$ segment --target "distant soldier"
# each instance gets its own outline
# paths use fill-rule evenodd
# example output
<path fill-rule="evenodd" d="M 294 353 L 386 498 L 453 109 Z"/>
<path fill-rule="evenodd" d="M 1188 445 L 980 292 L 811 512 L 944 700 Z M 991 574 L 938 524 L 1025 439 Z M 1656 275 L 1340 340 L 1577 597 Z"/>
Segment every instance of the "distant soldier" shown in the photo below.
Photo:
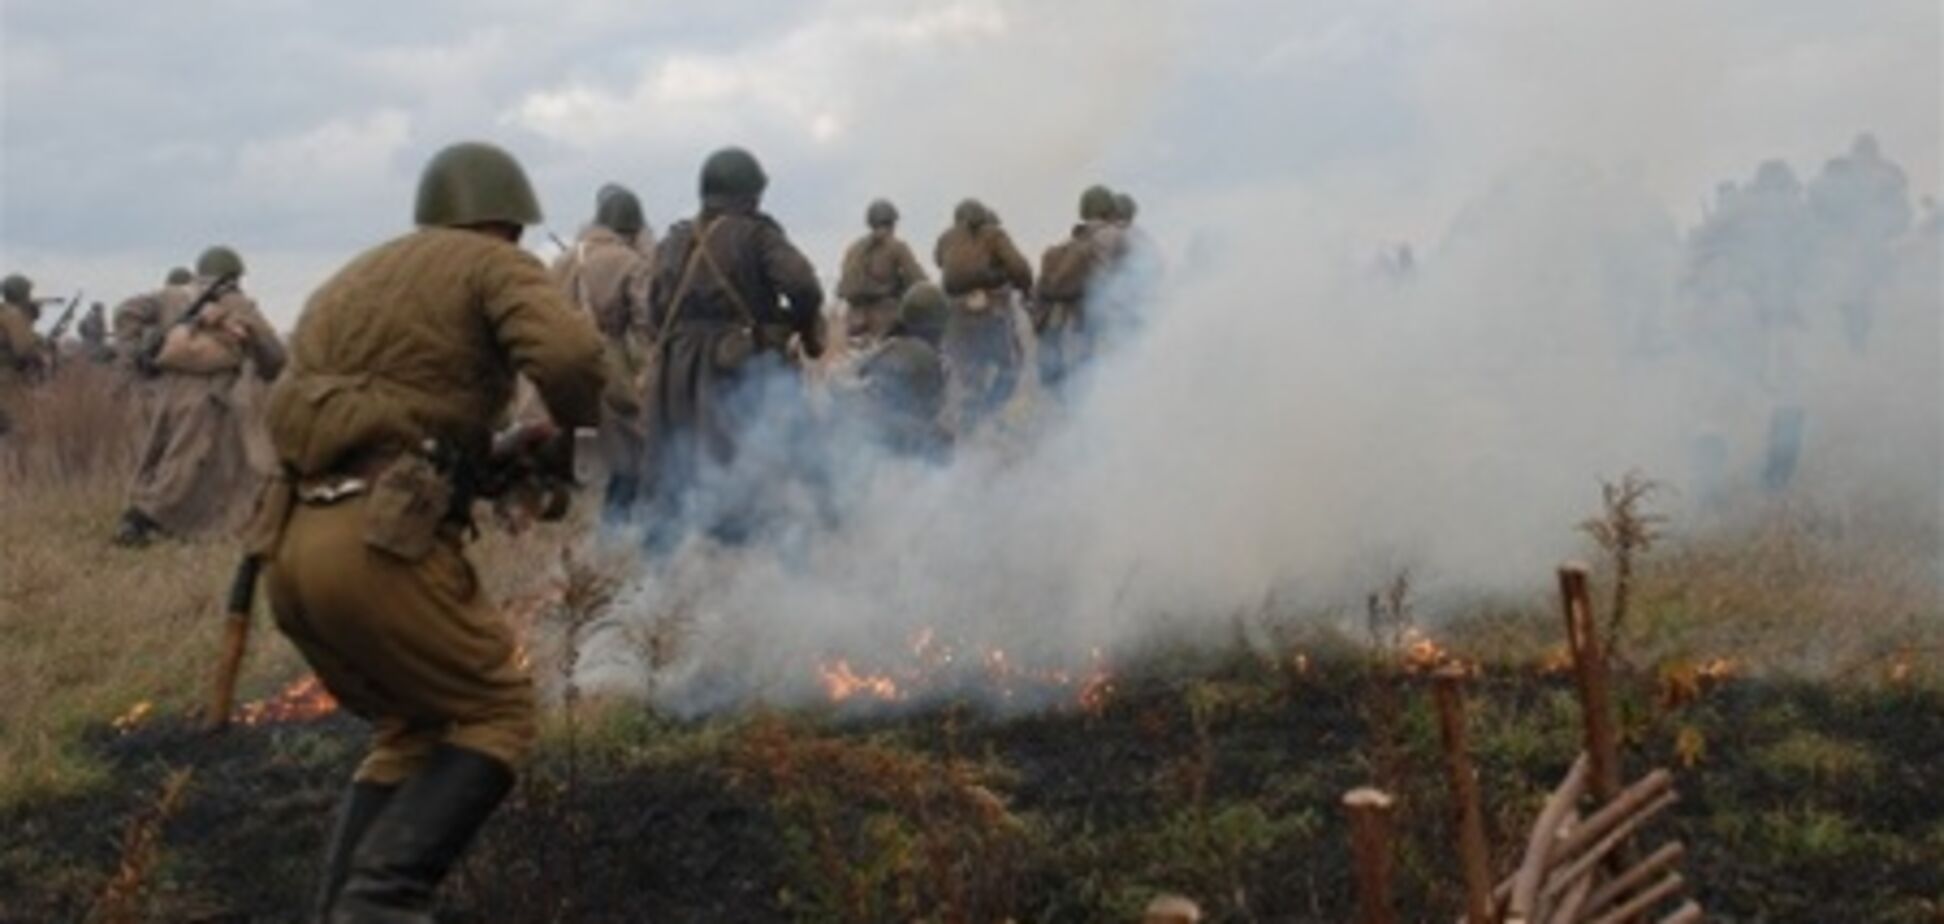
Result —
<path fill-rule="evenodd" d="M 37 380 L 45 366 L 44 344 L 33 328 L 39 317 L 39 307 L 32 297 L 32 282 L 22 275 L 13 274 L 0 281 L 0 437 L 10 432 L 13 425 L 10 411 L 22 398 L 28 385 Z"/>
<path fill-rule="evenodd" d="M 169 319 L 179 316 L 195 298 L 194 275 L 187 268 L 177 267 L 168 272 L 162 287 L 154 291 L 131 297 L 118 305 L 113 314 L 111 330 L 117 352 L 124 368 L 132 374 L 147 375 L 150 370 L 136 369 L 137 364 L 143 361 L 145 350 L 160 337 Z"/>
<path fill-rule="evenodd" d="M 19 274 L 11 274 L 0 281 L 0 383 L 6 383 L 10 388 L 24 385 L 35 380 L 44 368 L 47 346 L 33 328 L 40 318 L 40 305 L 33 297 L 33 284 L 28 278 Z"/>
<path fill-rule="evenodd" d="M 858 364 L 858 412 L 868 432 L 878 444 L 898 455 L 942 459 L 950 450 L 951 436 L 941 423 L 946 387 L 945 369 L 939 350 L 950 310 L 943 291 L 928 281 L 911 286 L 901 301 L 898 320 L 891 327 L 885 340 Z"/>
<path fill-rule="evenodd" d="M 727 497 L 718 511 L 696 511 L 698 482 L 735 464 L 744 429 L 762 413 L 794 413 L 796 408 L 764 408 L 767 397 L 789 400 L 792 342 L 809 358 L 823 354 L 822 289 L 814 269 L 775 220 L 759 209 L 768 180 L 756 158 L 741 148 L 726 148 L 710 155 L 700 172 L 700 214 L 671 228 L 659 248 L 650 300 L 651 328 L 658 334 L 653 386 L 649 389 L 647 467 L 654 500 L 664 514 L 686 511 L 720 538 L 736 538 L 746 526 L 747 497 Z M 650 539 L 657 544 L 674 537 L 664 532 Z M 674 517 L 662 516 L 657 525 L 675 523 Z"/>
<path fill-rule="evenodd" d="M 646 222 L 639 199 L 629 190 L 610 183 L 597 198 L 596 216 L 574 245 L 555 262 L 552 273 L 569 298 L 589 315 L 605 338 L 608 372 L 598 444 L 608 475 L 604 506 L 611 519 L 624 515 L 636 504 L 644 437 L 641 393 L 648 367 L 647 297 L 652 278 L 653 261 L 638 248 L 638 237 L 646 232 Z"/>
<path fill-rule="evenodd" d="M 851 339 L 873 343 L 884 338 L 899 319 L 901 299 L 913 285 L 927 280 L 926 273 L 907 244 L 895 235 L 899 215 L 894 205 L 887 200 L 880 199 L 870 203 L 865 216 L 870 231 L 846 250 L 836 296 L 847 304 L 847 328 Z"/>
<path fill-rule="evenodd" d="M 603 380 L 601 336 L 561 294 L 541 263 L 516 245 L 525 227 L 541 220 L 537 202 L 521 166 L 499 147 L 470 142 L 445 148 L 430 161 L 419 182 L 414 231 L 358 255 L 311 295 L 293 336 L 290 370 L 272 389 L 268 418 L 283 476 L 265 490 L 245 546 L 266 561 L 265 586 L 279 625 L 343 707 L 374 725 L 373 746 L 354 774 L 327 851 L 315 919 L 337 923 L 430 921 L 436 888 L 507 792 L 536 735 L 534 689 L 512 631 L 485 594 L 463 550 L 475 492 L 495 483 L 494 428 L 508 410 L 517 372 L 533 383 L 559 431 L 548 441 L 555 447 L 598 419 Z"/>
<path fill-rule="evenodd" d="M 1079 202 L 1079 220 L 1066 240 L 1047 248 L 1042 257 L 1039 285 L 1034 302 L 1033 321 L 1039 340 L 1038 360 L 1041 383 L 1054 388 L 1092 355 L 1096 333 L 1090 329 L 1089 310 L 1098 310 L 1103 294 L 1103 278 L 1119 264 L 1126 248 L 1124 227 L 1118 223 L 1116 195 L 1105 186 L 1095 185 L 1084 191 Z"/>
<path fill-rule="evenodd" d="M 235 396 L 239 378 L 251 373 L 263 381 L 273 380 L 284 366 L 285 353 L 279 337 L 239 285 L 245 269 L 241 256 L 226 246 L 206 249 L 197 262 L 196 295 L 179 312 L 158 317 L 160 326 L 148 333 L 139 362 L 155 376 L 154 408 L 128 502 L 114 537 L 116 544 L 140 547 L 159 535 L 189 537 L 231 525 L 233 513 L 256 485 L 247 450 L 248 428 L 258 426 Z M 187 313 L 199 299 L 207 305 L 192 321 Z"/>
<path fill-rule="evenodd" d="M 656 240 L 651 227 L 645 221 L 645 213 L 639 229 L 632 236 L 632 244 L 643 256 L 652 260 L 656 250 Z M 617 192 L 623 192 L 634 195 L 628 187 L 616 182 L 603 183 L 596 193 L 596 214 L 600 212 L 601 206 L 610 195 Z M 636 207 L 639 208 L 639 198 L 636 196 Z"/>
<path fill-rule="evenodd" d="M 77 327 L 84 355 L 89 362 L 99 365 L 113 364 L 116 357 L 115 347 L 109 342 L 105 305 L 100 302 L 94 302 Z"/>
<path fill-rule="evenodd" d="M 998 215 L 975 199 L 966 199 L 954 211 L 954 225 L 939 237 L 934 253 L 951 310 L 943 343 L 956 407 L 956 433 L 967 435 L 987 416 L 1001 407 L 1013 392 L 1019 373 L 1020 349 L 1015 337 L 1013 314 L 1019 299 L 1032 290 L 1032 269 L 1001 226 Z"/>

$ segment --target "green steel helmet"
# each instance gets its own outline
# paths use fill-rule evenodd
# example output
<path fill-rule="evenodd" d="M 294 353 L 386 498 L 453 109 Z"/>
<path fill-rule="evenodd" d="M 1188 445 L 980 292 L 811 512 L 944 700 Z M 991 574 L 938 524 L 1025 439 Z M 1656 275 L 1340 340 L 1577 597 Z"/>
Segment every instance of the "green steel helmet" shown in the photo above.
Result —
<path fill-rule="evenodd" d="M 1079 200 L 1079 213 L 1082 220 L 1090 221 L 1099 220 L 1112 220 L 1116 210 L 1116 196 L 1107 186 L 1097 184 L 1086 189 Z"/>
<path fill-rule="evenodd" d="M 13 304 L 26 304 L 31 303 L 33 285 L 30 279 L 18 273 L 6 276 L 0 283 L 0 299 Z"/>
<path fill-rule="evenodd" d="M 166 285 L 175 286 L 186 285 L 194 281 L 194 275 L 187 267 L 175 267 L 168 271 L 164 281 Z"/>
<path fill-rule="evenodd" d="M 633 235 L 639 233 L 646 225 L 643 208 L 635 194 L 625 188 L 615 187 L 598 200 L 594 223 L 622 235 Z"/>
<path fill-rule="evenodd" d="M 542 216 L 537 198 L 524 170 L 513 156 L 497 146 L 481 142 L 464 142 L 451 145 L 437 153 L 422 171 L 416 198 L 415 222 L 422 226 L 457 227 L 495 222 L 525 226 L 540 223 Z"/>
<path fill-rule="evenodd" d="M 225 276 L 242 276 L 245 272 L 245 265 L 239 254 L 232 248 L 222 245 L 216 245 L 208 248 L 200 255 L 196 263 L 196 275 L 208 278 L 215 278 Z"/>
<path fill-rule="evenodd" d="M 908 333 L 936 343 L 943 335 L 948 320 L 948 303 L 945 293 L 937 284 L 928 281 L 914 284 L 903 295 L 899 308 L 899 323 Z"/>
<path fill-rule="evenodd" d="M 1118 221 L 1125 223 L 1132 223 L 1136 217 L 1138 206 L 1135 200 L 1131 195 L 1124 193 L 1118 193 L 1114 195 L 1115 203 L 1115 214 Z"/>
<path fill-rule="evenodd" d="M 870 203 L 866 212 L 866 221 L 868 226 L 872 228 L 890 227 L 895 225 L 900 216 L 895 206 L 886 199 L 877 199 Z"/>
<path fill-rule="evenodd" d="M 961 201 L 954 210 L 954 224 L 974 229 L 990 222 L 993 216 L 989 209 L 977 199 L 968 198 Z"/>
<path fill-rule="evenodd" d="M 700 193 L 702 197 L 757 198 L 766 190 L 768 179 L 762 167 L 753 154 L 741 147 L 729 147 L 715 151 L 706 160 L 700 173 Z"/>
<path fill-rule="evenodd" d="M 611 181 L 603 184 L 597 191 L 595 201 L 598 210 L 601 203 L 615 193 L 628 191 L 625 186 L 617 182 Z"/>

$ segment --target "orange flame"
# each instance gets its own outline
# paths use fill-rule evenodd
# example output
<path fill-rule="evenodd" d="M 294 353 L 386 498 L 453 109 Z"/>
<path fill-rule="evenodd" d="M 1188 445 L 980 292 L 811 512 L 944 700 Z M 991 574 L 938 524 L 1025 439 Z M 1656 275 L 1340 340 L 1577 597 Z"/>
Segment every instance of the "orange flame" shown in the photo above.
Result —
<path fill-rule="evenodd" d="M 236 720 L 238 724 L 251 725 L 308 721 L 328 715 L 337 709 L 338 705 L 314 673 L 296 680 L 274 696 L 242 705 L 237 711 Z"/>
<path fill-rule="evenodd" d="M 146 720 L 153 710 L 153 704 L 149 701 L 143 700 L 135 703 L 122 714 L 113 720 L 111 724 L 113 728 L 122 733 L 126 733 L 132 730 Z"/>
<path fill-rule="evenodd" d="M 841 659 L 819 667 L 819 673 L 829 698 L 834 702 L 843 702 L 856 697 L 861 697 L 889 702 L 902 698 L 897 683 L 889 676 L 858 673 L 851 668 L 847 661 Z"/>
<path fill-rule="evenodd" d="M 1077 707 L 1095 714 L 1103 710 L 1113 691 L 1112 677 L 1098 648 L 1092 651 L 1089 666 L 1083 670 L 1044 667 L 1023 663 L 1001 647 L 987 647 L 964 659 L 949 641 L 942 640 L 934 629 L 926 628 L 913 633 L 907 646 L 912 658 L 911 663 L 875 670 L 860 670 L 843 658 L 828 659 L 816 666 L 816 676 L 830 703 L 856 701 L 901 702 L 934 690 L 944 690 L 976 677 L 1001 700 L 1013 700 L 1025 693 L 1060 690 L 1071 694 Z M 966 669 L 952 669 L 962 662 Z"/>

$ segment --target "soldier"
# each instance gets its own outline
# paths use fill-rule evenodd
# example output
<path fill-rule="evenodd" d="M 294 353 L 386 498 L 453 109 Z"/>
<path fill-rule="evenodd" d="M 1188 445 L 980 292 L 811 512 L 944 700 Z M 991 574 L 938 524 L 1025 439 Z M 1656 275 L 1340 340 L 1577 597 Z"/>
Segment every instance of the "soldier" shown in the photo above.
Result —
<path fill-rule="evenodd" d="M 597 445 L 609 475 L 603 508 L 611 520 L 625 515 L 636 503 L 644 437 L 640 393 L 648 365 L 647 296 L 652 277 L 652 260 L 639 249 L 638 238 L 647 232 L 641 203 L 631 191 L 609 183 L 597 197 L 595 220 L 584 230 L 575 246 L 557 260 L 551 272 L 570 299 L 592 318 L 605 339 L 608 373 Z"/>
<path fill-rule="evenodd" d="M 997 214 L 975 199 L 964 199 L 954 211 L 954 225 L 940 236 L 933 254 L 940 268 L 942 285 L 951 305 L 943 346 L 951 379 L 958 435 L 970 433 L 984 417 L 998 409 L 1010 396 L 1017 381 L 1020 350 L 1014 336 L 1013 312 L 1019 295 L 1032 291 L 1032 269 L 1001 226 Z"/>
<path fill-rule="evenodd" d="M 239 380 L 247 372 L 266 382 L 276 378 L 286 358 L 280 338 L 238 284 L 246 269 L 240 256 L 228 246 L 214 246 L 203 252 L 197 263 L 196 295 L 189 306 L 157 317 L 158 326 L 150 329 L 137 360 L 155 376 L 152 415 L 128 502 L 113 539 L 117 544 L 131 547 L 145 545 L 158 535 L 188 537 L 229 525 L 234 509 L 255 483 L 247 445 L 249 428 L 259 425 L 235 396 Z M 208 303 L 192 322 L 186 313 L 197 299 Z"/>
<path fill-rule="evenodd" d="M 84 354 L 88 361 L 98 365 L 112 364 L 116 357 L 115 347 L 108 342 L 108 329 L 105 306 L 102 302 L 94 302 L 77 327 Z"/>
<path fill-rule="evenodd" d="M 44 368 L 44 344 L 33 328 L 39 317 L 39 305 L 32 299 L 32 282 L 20 274 L 11 274 L 0 281 L 0 435 L 6 435 L 12 428 L 12 419 L 8 409 L 22 398 L 27 385 L 37 380 Z"/>
<path fill-rule="evenodd" d="M 846 249 L 836 295 L 847 304 L 847 327 L 852 340 L 870 343 L 884 338 L 899 319 L 901 298 L 914 284 L 928 280 L 926 274 L 907 244 L 894 234 L 899 215 L 893 203 L 881 199 L 871 202 L 865 215 L 869 232 Z"/>
<path fill-rule="evenodd" d="M 164 319 L 179 316 L 197 296 L 193 288 L 194 276 L 186 267 L 175 267 L 168 272 L 163 286 L 155 291 L 133 296 L 118 305 L 113 314 L 112 335 L 124 368 L 133 376 L 145 376 L 149 370 L 140 370 L 135 367 L 141 361 L 146 347 L 168 326 Z"/>
<path fill-rule="evenodd" d="M 757 159 L 741 148 L 726 148 L 709 155 L 700 174 L 701 210 L 696 218 L 673 226 L 659 248 L 650 300 L 651 327 L 657 334 L 654 384 L 649 390 L 646 480 L 655 502 L 666 511 L 700 513 L 703 525 L 720 538 L 736 539 L 748 524 L 740 519 L 746 510 L 697 511 L 704 498 L 694 492 L 699 479 L 729 468 L 736 461 L 741 433 L 761 412 L 792 413 L 796 408 L 763 407 L 765 384 L 789 368 L 792 337 L 803 355 L 814 358 L 823 354 L 822 290 L 814 269 L 777 222 L 759 208 L 768 181 Z M 650 536 L 650 546 L 661 546 L 677 536 L 666 531 Z M 728 504 L 748 506 L 747 497 L 735 497 Z M 675 524 L 677 517 L 664 517 L 656 525 Z"/>
<path fill-rule="evenodd" d="M 1034 302 L 1033 323 L 1039 339 L 1039 372 L 1043 385 L 1056 387 L 1093 353 L 1095 334 L 1089 327 L 1089 313 L 1103 294 L 1099 280 L 1119 262 L 1125 250 L 1124 229 L 1119 225 L 1116 195 L 1105 186 L 1095 185 L 1084 191 L 1079 202 L 1080 223 L 1075 225 L 1068 239 L 1047 249 L 1042 256 L 1039 285 Z"/>
<path fill-rule="evenodd" d="M 643 218 L 641 226 L 633 236 L 632 242 L 635 248 L 645 257 L 652 260 L 656 250 L 656 241 L 651 228 Z M 623 191 L 633 197 L 633 192 L 621 184 L 613 182 L 603 183 L 596 193 L 596 209 L 597 215 L 603 203 L 610 194 Z M 639 200 L 637 196 L 636 202 L 639 209 Z"/>
<path fill-rule="evenodd" d="M 486 597 L 463 551 L 473 491 L 491 482 L 493 427 L 507 412 L 517 373 L 533 383 L 558 427 L 553 444 L 598 421 L 603 381 L 601 336 L 551 281 L 543 264 L 516 246 L 525 227 L 541 220 L 538 205 L 520 164 L 497 146 L 464 142 L 438 152 L 420 178 L 414 219 L 420 228 L 357 256 L 312 294 L 293 334 L 291 369 L 271 390 L 270 431 L 284 474 L 265 490 L 245 546 L 266 563 L 265 584 L 278 623 L 341 705 L 375 725 L 374 743 L 348 788 L 326 857 L 317 917 L 330 922 L 429 922 L 436 887 L 505 795 L 536 735 L 533 685 L 510 629 Z"/>
<path fill-rule="evenodd" d="M 950 308 L 942 289 L 928 281 L 913 285 L 902 298 L 898 317 L 882 344 L 860 362 L 857 372 L 859 383 L 859 415 L 876 441 L 895 454 L 941 460 L 950 450 L 951 436 L 940 423 L 945 397 L 945 371 L 939 349 L 946 327 Z"/>

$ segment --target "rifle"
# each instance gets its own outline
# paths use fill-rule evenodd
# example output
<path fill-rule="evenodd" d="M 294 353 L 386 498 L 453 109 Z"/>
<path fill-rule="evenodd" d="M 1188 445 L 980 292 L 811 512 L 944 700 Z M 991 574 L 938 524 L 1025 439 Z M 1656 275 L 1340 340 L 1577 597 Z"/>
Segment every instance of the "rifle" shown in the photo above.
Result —
<path fill-rule="evenodd" d="M 64 310 L 51 329 L 47 338 L 50 343 L 58 345 L 60 340 L 74 320 L 76 310 L 82 299 L 84 293 L 78 289 L 76 293 L 68 302 Z"/>
<path fill-rule="evenodd" d="M 69 300 L 63 312 L 50 330 L 45 340 L 47 356 L 46 367 L 40 371 L 43 378 L 50 378 L 57 372 L 61 357 L 61 341 L 72 322 L 83 295 L 82 291 L 78 290 L 73 298 Z"/>
<path fill-rule="evenodd" d="M 263 563 L 262 558 L 253 554 L 245 554 L 239 562 L 233 577 L 227 600 L 224 637 L 216 673 L 209 712 L 206 717 L 206 729 L 211 732 L 222 732 L 229 724 L 234 704 L 236 687 L 251 628 L 254 599 L 257 582 Z"/>
<path fill-rule="evenodd" d="M 171 325 L 152 333 L 136 358 L 136 367 L 152 375 L 156 369 L 156 361 L 164 346 L 167 332 L 175 327 L 192 327 L 208 307 L 230 292 L 236 290 L 238 279 L 236 274 L 224 274 L 210 284 Z"/>

